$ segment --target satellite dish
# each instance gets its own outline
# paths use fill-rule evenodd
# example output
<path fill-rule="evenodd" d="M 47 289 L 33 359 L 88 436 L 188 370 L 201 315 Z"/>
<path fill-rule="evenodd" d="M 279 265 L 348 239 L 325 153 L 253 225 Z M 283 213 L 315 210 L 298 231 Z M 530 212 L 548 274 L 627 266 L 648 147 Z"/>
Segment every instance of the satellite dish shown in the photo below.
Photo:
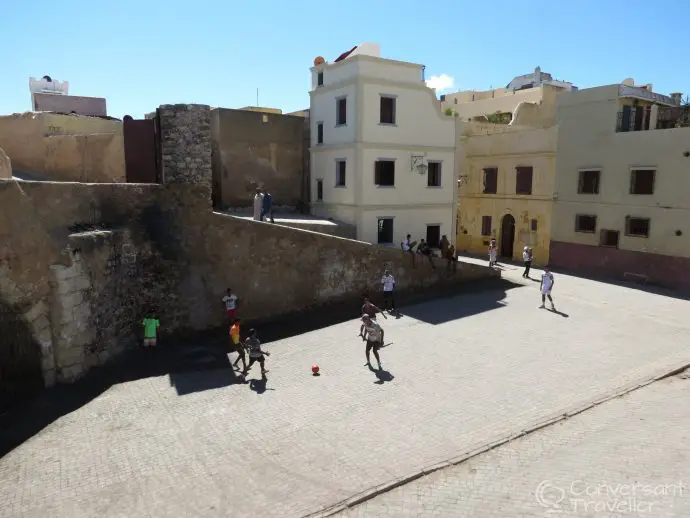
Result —
<path fill-rule="evenodd" d="M 52 82 L 52 78 L 50 76 L 46 75 L 44 75 L 43 78 L 45 80 L 48 82 Z"/>

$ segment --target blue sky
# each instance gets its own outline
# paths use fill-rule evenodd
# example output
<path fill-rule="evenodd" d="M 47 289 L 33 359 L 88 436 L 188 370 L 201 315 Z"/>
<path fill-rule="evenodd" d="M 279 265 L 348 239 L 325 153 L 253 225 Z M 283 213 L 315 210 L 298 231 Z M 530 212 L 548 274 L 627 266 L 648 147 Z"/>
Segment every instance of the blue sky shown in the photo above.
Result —
<path fill-rule="evenodd" d="M 570 81 L 581 87 L 615 83 L 632 76 L 639 83 L 652 83 L 657 93 L 690 92 L 690 68 L 687 57 L 690 38 L 686 22 L 690 7 L 687 0 L 644 1 L 640 0 L 575 0 L 567 2 L 450 0 L 434 3 L 411 0 L 350 0 L 346 2 L 254 0 L 250 1 L 182 0 L 61 0 L 3 0 L 0 15 L 0 114 L 30 110 L 28 78 L 46 75 L 70 82 L 70 94 L 107 98 L 109 115 L 141 117 L 161 104 L 185 102 L 232 108 L 255 104 L 258 87 L 260 105 L 292 111 L 308 107 L 309 69 L 315 56 L 322 55 L 329 61 L 358 42 L 371 41 L 380 43 L 383 57 L 426 64 L 427 76 L 446 75 L 454 79 L 450 91 L 505 86 L 514 76 L 528 73 L 538 65 L 558 79 Z"/>

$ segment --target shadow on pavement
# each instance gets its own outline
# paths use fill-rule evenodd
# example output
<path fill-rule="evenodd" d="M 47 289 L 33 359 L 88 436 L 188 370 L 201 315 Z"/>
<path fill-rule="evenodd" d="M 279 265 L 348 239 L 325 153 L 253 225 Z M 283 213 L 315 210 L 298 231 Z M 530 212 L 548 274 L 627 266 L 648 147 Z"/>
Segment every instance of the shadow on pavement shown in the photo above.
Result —
<path fill-rule="evenodd" d="M 393 381 L 394 377 L 389 371 L 383 370 L 374 370 L 377 380 L 377 381 L 373 382 L 376 384 L 383 385 L 384 383 Z"/>
<path fill-rule="evenodd" d="M 0 458 L 58 419 L 84 406 L 114 385 L 151 377 L 169 376 L 170 384 L 180 396 L 200 391 L 244 384 L 234 371 L 228 357 L 228 330 L 224 328 L 173 337 L 162 336 L 156 348 L 132 347 L 105 365 L 94 368 L 76 383 L 59 385 L 25 401 L 18 402 L 13 408 L 0 415 Z M 260 340 L 264 343 L 286 338 L 354 319 L 359 315 L 361 299 L 352 302 L 322 307 L 316 310 L 267 321 L 244 321 L 242 329 L 257 328 Z M 462 285 L 463 295 L 477 294 L 473 296 L 458 297 L 469 305 L 472 300 L 497 299 L 496 292 L 514 285 L 499 278 Z M 457 296 L 457 288 L 431 294 L 402 294 L 399 299 L 399 304 L 409 304 L 433 298 L 437 300 L 442 297 Z M 494 308 L 483 302 L 467 315 Z M 249 382 L 250 388 L 258 393 L 269 390 L 259 384 Z"/>
<path fill-rule="evenodd" d="M 434 301 L 416 305 L 402 312 L 406 316 L 434 325 L 442 324 L 488 311 L 505 307 L 504 299 L 508 290 L 524 286 L 504 279 L 497 281 L 494 289 L 470 294 L 462 294 L 446 300 L 445 304 L 441 305 Z"/>

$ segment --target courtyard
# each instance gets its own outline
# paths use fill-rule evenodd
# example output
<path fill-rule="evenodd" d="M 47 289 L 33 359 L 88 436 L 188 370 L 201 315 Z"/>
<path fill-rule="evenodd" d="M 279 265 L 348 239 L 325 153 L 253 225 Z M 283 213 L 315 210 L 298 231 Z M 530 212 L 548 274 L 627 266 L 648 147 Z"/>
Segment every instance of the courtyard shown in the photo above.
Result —
<path fill-rule="evenodd" d="M 349 516 L 521 516 L 542 516 L 545 509 L 534 504 L 535 487 L 542 478 L 562 486 L 568 462 L 600 461 L 613 443 L 597 436 L 577 441 L 587 426 L 605 428 L 626 420 L 606 421 L 606 403 L 473 458 L 466 463 L 430 474 L 443 478 L 449 499 L 421 501 L 417 496 L 423 482 L 425 494 L 434 493 L 434 480 L 419 479 L 386 494 L 385 490 L 441 463 L 477 452 L 546 423 L 689 364 L 687 300 L 559 274 L 553 292 L 558 312 L 539 310 L 538 282 L 521 279 L 517 267 L 505 266 L 504 280 L 485 289 L 402 308 L 402 317 L 382 320 L 388 346 L 381 351 L 384 372 L 371 372 L 365 365 L 356 306 L 349 321 L 267 343 L 269 379 L 261 382 L 257 368 L 243 385 L 204 340 L 190 346 L 196 368 L 129 376 L 79 401 L 0 459 L 0 517 L 89 516 L 264 516 L 299 517 L 332 509 L 360 494 L 363 504 L 345 511 Z M 472 506 L 477 500 L 457 500 L 472 466 L 480 474 L 492 472 L 493 507 L 483 510 Z M 655 414 L 661 395 L 640 412 L 660 420 L 661 426 L 645 433 L 660 434 L 668 417 L 670 429 L 687 430 L 688 414 Z M 555 447 L 556 435 L 539 442 L 539 433 L 554 434 L 554 429 L 570 438 L 567 454 Z M 532 440 L 550 454 L 550 462 L 536 463 Z M 664 460 L 664 449 L 648 450 L 648 465 Z M 659 390 L 663 380 L 624 397 L 633 398 L 647 390 Z M 671 483 L 683 474 L 672 470 L 661 481 Z M 363 496 L 377 487 L 383 494 L 369 501 Z M 6 426 L 0 433 L 1 443 L 14 433 Z M 319 363 L 322 376 L 311 376 L 312 363 Z M 686 388 L 674 389 L 677 407 Z M 659 471 L 649 470 L 649 483 L 658 479 Z M 631 413 L 620 407 L 611 411 L 625 417 Z M 672 445 L 680 450 L 682 436 Z M 590 418 L 592 425 L 576 423 Z"/>

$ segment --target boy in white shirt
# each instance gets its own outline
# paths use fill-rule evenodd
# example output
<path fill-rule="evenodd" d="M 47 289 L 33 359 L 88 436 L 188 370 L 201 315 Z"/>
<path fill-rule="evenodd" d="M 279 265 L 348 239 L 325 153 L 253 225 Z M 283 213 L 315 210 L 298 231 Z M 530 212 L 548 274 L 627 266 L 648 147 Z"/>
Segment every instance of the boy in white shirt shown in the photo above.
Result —
<path fill-rule="evenodd" d="M 237 316 L 237 309 L 238 297 L 233 293 L 231 288 L 227 288 L 226 295 L 221 299 L 225 307 L 229 321 L 233 323 Z"/>
<path fill-rule="evenodd" d="M 379 370 L 383 370 L 378 350 L 383 346 L 384 332 L 380 325 L 372 320 L 368 315 L 364 314 L 362 318 L 364 326 L 364 334 L 363 339 L 366 340 L 366 354 L 367 364 L 371 369 L 370 354 L 372 351 L 377 361 Z"/>
<path fill-rule="evenodd" d="M 541 281 L 540 286 L 542 302 L 540 308 L 545 308 L 545 301 L 547 296 L 551 304 L 551 309 L 555 312 L 555 306 L 551 294 L 552 289 L 555 282 L 553 274 L 550 271 L 548 265 L 544 267 L 544 272 L 541 277 Z"/>
<path fill-rule="evenodd" d="M 389 270 L 386 270 L 381 280 L 381 283 L 383 287 L 384 304 L 385 308 L 391 311 L 395 311 L 395 302 L 393 293 L 395 286 L 395 278 L 391 275 Z"/>

